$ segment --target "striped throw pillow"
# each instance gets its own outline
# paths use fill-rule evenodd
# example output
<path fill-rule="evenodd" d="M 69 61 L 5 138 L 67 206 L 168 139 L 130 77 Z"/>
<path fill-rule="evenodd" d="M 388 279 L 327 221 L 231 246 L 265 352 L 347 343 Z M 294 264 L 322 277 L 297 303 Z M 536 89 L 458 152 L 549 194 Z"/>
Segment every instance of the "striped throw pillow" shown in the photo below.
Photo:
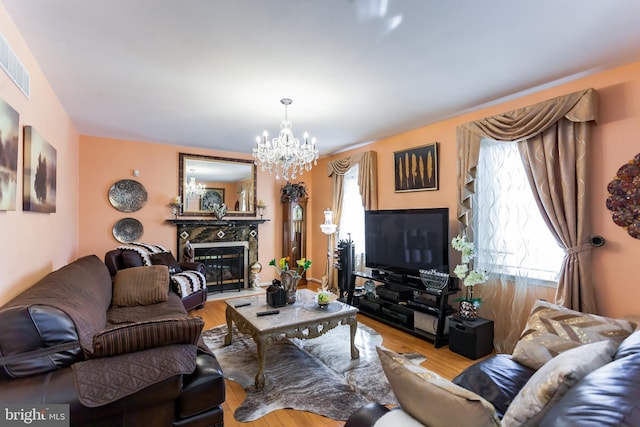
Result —
<path fill-rule="evenodd" d="M 168 267 L 163 265 L 155 265 L 151 266 L 135 267 L 118 271 L 114 279 L 112 299 L 112 305 L 117 306 L 125 306 L 148 305 L 168 301 L 168 296 L 170 279 Z"/>
<path fill-rule="evenodd" d="M 101 331 L 93 337 L 93 352 L 92 357 L 106 357 L 135 352 L 164 345 L 179 344 L 190 344 L 197 345 L 204 323 L 200 317 L 186 318 L 186 317 L 137 322 L 118 326 Z"/>
<path fill-rule="evenodd" d="M 586 344 L 607 340 L 611 340 L 618 344 L 633 332 L 636 327 L 635 323 L 577 311 L 541 300 L 537 300 L 533 307 L 525 327 L 513 352 L 512 359 L 530 368 L 536 370 L 559 354 L 576 347 Z"/>

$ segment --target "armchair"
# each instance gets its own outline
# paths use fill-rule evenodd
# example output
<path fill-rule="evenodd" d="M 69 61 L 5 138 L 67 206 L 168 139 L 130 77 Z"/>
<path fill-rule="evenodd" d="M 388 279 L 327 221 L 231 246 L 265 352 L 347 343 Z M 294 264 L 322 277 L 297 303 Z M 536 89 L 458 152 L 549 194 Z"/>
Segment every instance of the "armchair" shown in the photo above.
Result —
<path fill-rule="evenodd" d="M 119 248 L 106 252 L 104 261 L 113 279 L 118 271 L 128 268 L 148 265 L 143 259 L 141 254 L 135 251 L 127 250 Z M 196 262 L 178 262 L 169 251 L 164 253 L 154 254 L 152 261 L 153 264 L 160 264 L 167 265 L 171 273 L 176 273 L 182 271 L 197 271 L 205 275 L 205 268 L 204 264 Z M 203 288 L 187 295 L 181 295 L 182 303 L 187 311 L 204 307 L 207 297 L 207 287 Z M 176 292 L 179 296 L 181 292 Z M 174 292 L 176 290 L 174 285 Z"/>

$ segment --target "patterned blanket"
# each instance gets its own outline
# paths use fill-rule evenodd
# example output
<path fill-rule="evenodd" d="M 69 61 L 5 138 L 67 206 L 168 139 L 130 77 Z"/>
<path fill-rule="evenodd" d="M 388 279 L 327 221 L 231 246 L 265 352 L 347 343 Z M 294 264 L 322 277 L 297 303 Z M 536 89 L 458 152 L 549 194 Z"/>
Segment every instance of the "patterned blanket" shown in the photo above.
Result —
<path fill-rule="evenodd" d="M 140 255 L 142 259 L 145 266 L 151 266 L 152 264 L 150 256 L 151 254 L 166 253 L 171 252 L 162 246 L 158 245 L 154 245 L 138 242 L 131 242 L 126 245 L 119 246 L 117 249 L 124 250 L 128 250 L 136 252 Z"/>
<path fill-rule="evenodd" d="M 184 272 L 173 274 L 171 277 L 174 291 L 182 298 L 202 289 L 206 288 L 206 279 L 204 275 L 197 271 L 182 271 Z"/>

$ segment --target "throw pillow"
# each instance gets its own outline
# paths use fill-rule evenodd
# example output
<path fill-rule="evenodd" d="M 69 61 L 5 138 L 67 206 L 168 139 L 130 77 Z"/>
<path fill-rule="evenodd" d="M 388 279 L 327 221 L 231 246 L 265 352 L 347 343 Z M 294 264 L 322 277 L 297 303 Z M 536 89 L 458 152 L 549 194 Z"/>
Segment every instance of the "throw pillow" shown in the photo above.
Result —
<path fill-rule="evenodd" d="M 171 274 L 183 272 L 179 264 L 173 255 L 169 252 L 165 252 L 161 253 L 151 254 L 150 258 L 153 265 L 165 265 L 169 267 L 169 271 Z"/>
<path fill-rule="evenodd" d="M 394 393 L 403 410 L 422 423 L 431 427 L 448 427 L 452 426 L 463 427 L 500 426 L 500 421 L 496 415 L 493 406 L 483 398 L 470 391 L 456 385 L 427 369 L 415 364 L 397 353 L 378 347 L 377 351 L 385 374 Z"/>
<path fill-rule="evenodd" d="M 167 266 L 158 266 L 138 267 L 130 268 L 118 271 L 115 276 L 113 286 L 112 305 L 123 306 L 148 305 L 167 301 L 169 288 L 169 272 Z"/>
<path fill-rule="evenodd" d="M 134 352 L 165 345 L 178 344 L 190 344 L 197 345 L 204 323 L 200 317 L 186 318 L 178 318 L 146 321 L 127 324 L 104 330 L 93 336 L 93 357 L 107 357 Z"/>
<path fill-rule="evenodd" d="M 122 251 L 121 256 L 124 269 L 125 268 L 139 267 L 144 265 L 142 257 L 136 252 L 130 251 Z"/>
<path fill-rule="evenodd" d="M 534 305 L 528 319 L 524 330 L 513 352 L 513 360 L 533 369 L 538 369 L 557 355 L 572 348 L 585 344 L 606 340 L 612 340 L 618 344 L 634 331 L 636 325 L 629 321 L 613 319 L 601 316 L 579 312 L 539 299 Z"/>
<path fill-rule="evenodd" d="M 520 391 L 509 407 L 503 418 L 502 423 L 504 427 L 527 425 L 537 425 L 542 418 L 566 393 L 569 389 L 589 373 L 603 366 L 612 361 L 617 344 L 609 340 L 588 344 L 574 348 L 559 355 L 544 365 L 534 374 Z"/>

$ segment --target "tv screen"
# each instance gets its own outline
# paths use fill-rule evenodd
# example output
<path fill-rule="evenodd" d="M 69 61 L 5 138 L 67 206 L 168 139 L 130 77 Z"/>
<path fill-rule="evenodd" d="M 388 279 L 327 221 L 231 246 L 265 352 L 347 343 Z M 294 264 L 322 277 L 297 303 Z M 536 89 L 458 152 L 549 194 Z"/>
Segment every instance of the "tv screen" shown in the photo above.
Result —
<path fill-rule="evenodd" d="M 431 208 L 425 209 L 391 210 L 365 211 L 365 263 L 368 268 L 385 272 L 419 277 L 419 269 L 432 269 L 449 274 L 449 208 Z"/>

